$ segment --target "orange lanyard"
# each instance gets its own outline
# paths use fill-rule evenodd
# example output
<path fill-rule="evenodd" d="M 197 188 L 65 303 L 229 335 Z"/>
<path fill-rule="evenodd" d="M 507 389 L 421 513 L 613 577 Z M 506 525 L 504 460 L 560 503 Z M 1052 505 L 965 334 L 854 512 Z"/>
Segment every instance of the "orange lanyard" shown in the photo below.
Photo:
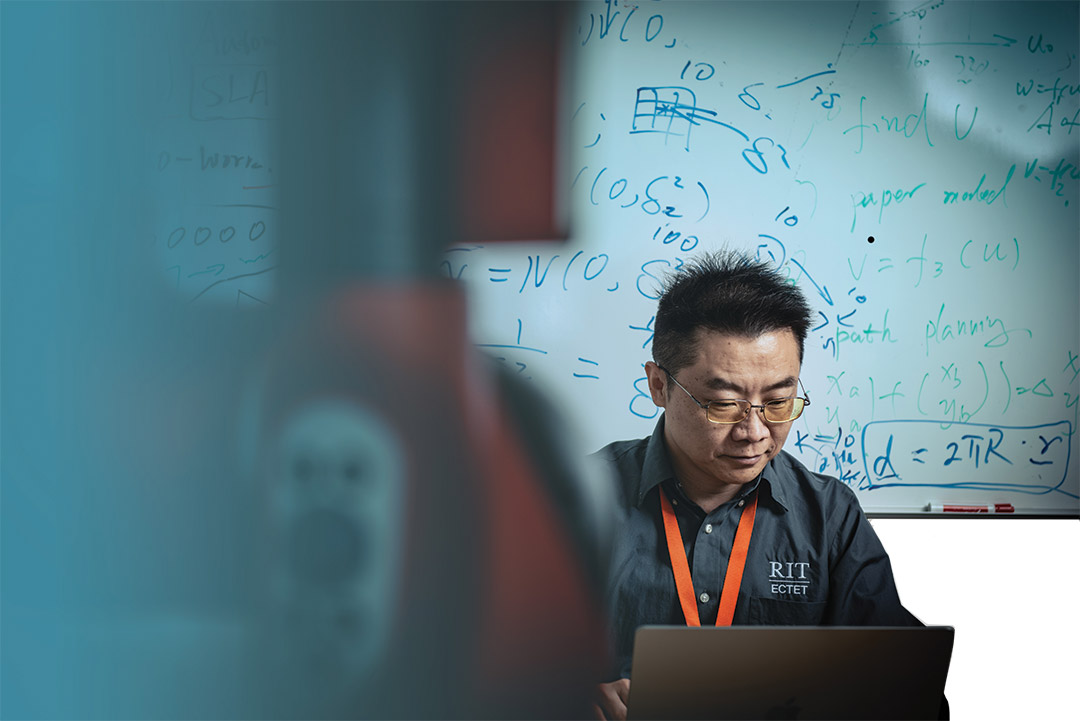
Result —
<path fill-rule="evenodd" d="M 753 528 L 757 505 L 757 493 L 753 500 L 745 506 L 740 517 L 724 581 L 716 622 L 716 626 L 730 626 L 733 618 Z M 700 626 L 696 596 L 680 531 L 673 507 L 662 487 L 659 492 L 668 548 L 681 607 L 688 626 Z"/>

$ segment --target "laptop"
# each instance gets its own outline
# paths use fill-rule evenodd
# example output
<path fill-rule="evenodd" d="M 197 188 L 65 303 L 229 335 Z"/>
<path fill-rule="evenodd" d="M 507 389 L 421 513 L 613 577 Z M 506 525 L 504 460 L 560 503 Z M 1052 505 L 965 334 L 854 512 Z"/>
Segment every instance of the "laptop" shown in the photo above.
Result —
<path fill-rule="evenodd" d="M 950 627 L 765 627 L 755 626 L 707 627 L 643 626 L 636 631 L 628 706 L 628 719 L 938 719 L 953 645 L 954 630 Z"/>

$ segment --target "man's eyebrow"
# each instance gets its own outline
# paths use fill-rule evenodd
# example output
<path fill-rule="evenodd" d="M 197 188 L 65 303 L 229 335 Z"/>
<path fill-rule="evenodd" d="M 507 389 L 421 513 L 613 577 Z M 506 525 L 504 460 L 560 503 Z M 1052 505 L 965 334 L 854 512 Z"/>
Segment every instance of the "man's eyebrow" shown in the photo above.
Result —
<path fill-rule="evenodd" d="M 745 389 L 738 384 L 721 377 L 714 377 L 702 384 L 711 391 L 723 391 L 736 393 L 745 395 Z M 763 389 L 763 393 L 769 393 L 777 390 L 791 388 L 797 386 L 798 378 L 794 376 L 788 376 L 769 385 Z"/>
<path fill-rule="evenodd" d="M 726 379 L 719 377 L 713 377 L 706 381 L 703 385 L 707 388 L 714 391 L 729 391 L 738 393 L 742 391 L 742 387 Z"/>

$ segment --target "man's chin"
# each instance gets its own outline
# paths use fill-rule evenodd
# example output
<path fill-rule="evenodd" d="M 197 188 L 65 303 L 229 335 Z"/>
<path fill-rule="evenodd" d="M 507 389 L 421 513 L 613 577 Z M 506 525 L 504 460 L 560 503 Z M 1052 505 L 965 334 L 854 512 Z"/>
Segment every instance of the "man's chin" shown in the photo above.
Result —
<path fill-rule="evenodd" d="M 767 456 L 757 456 L 753 461 L 732 457 L 725 457 L 722 463 L 724 475 L 727 482 L 742 485 L 753 481 L 758 477 L 768 461 Z"/>

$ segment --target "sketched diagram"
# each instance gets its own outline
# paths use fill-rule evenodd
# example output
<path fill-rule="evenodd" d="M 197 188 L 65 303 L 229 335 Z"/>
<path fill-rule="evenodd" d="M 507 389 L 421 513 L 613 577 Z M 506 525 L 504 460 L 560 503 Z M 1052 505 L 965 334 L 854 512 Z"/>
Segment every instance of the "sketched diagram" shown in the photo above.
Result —
<path fill-rule="evenodd" d="M 686 150 L 690 148 L 690 130 L 695 123 L 694 116 L 696 109 L 696 96 L 690 89 L 681 87 L 643 87 L 638 89 L 633 117 L 631 133 L 662 133 L 665 137 L 665 144 L 670 136 L 684 137 Z"/>
<path fill-rule="evenodd" d="M 665 145 L 670 137 L 684 138 L 684 149 L 690 151 L 690 137 L 692 128 L 704 121 L 728 128 L 747 140 L 745 133 L 730 125 L 715 119 L 716 111 L 698 108 L 695 94 L 688 88 L 676 86 L 638 88 L 630 134 L 647 133 L 657 133 L 665 135 Z"/>

